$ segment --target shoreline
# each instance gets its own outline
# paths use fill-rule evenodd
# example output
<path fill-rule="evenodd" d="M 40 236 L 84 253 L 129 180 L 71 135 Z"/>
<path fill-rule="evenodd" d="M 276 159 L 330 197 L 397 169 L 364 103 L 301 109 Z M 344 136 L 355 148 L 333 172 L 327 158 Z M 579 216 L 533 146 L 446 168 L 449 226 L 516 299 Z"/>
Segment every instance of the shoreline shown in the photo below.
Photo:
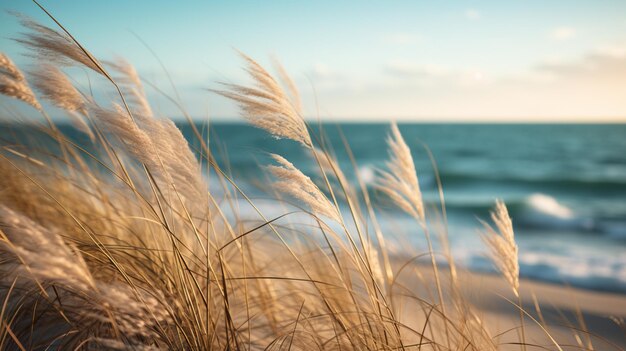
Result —
<path fill-rule="evenodd" d="M 563 350 L 571 350 L 590 349 L 588 343 L 592 342 L 593 350 L 626 350 L 626 330 L 610 318 L 626 319 L 626 294 L 596 291 L 523 278 L 520 282 L 520 293 L 524 310 L 529 315 L 525 315 L 525 327 L 527 350 L 538 349 L 557 349 L 546 332 L 560 344 Z M 458 269 L 458 285 L 465 300 L 474 306 L 492 336 L 496 336 L 503 349 L 520 350 L 517 333 L 520 325 L 520 311 L 512 302 L 517 300 L 508 284 L 501 275 L 482 272 L 475 272 L 464 269 Z M 432 282 L 432 272 L 428 269 L 429 265 L 422 263 L 414 263 L 413 267 L 418 269 L 423 278 L 416 284 L 410 273 L 411 269 L 405 269 L 399 279 L 404 284 L 408 283 L 416 292 L 421 290 L 419 283 Z M 399 267 L 405 262 L 402 257 L 393 257 L 391 266 Z M 447 277 L 449 270 L 440 266 L 440 277 Z M 535 298 L 540 310 L 536 311 Z M 419 325 L 419 320 L 412 320 Z"/>
<path fill-rule="evenodd" d="M 532 303 L 532 292 L 536 295 L 540 302 L 549 303 L 555 307 L 567 309 L 574 309 L 578 307 L 585 311 L 597 314 L 614 315 L 620 317 L 626 317 L 626 294 L 621 294 L 612 292 L 592 290 L 525 278 L 520 278 L 520 293 L 525 303 Z M 466 282 L 474 286 L 488 286 L 495 291 L 504 296 L 511 294 L 510 289 L 499 275 L 477 272 L 466 272 L 460 276 L 465 278 Z"/>

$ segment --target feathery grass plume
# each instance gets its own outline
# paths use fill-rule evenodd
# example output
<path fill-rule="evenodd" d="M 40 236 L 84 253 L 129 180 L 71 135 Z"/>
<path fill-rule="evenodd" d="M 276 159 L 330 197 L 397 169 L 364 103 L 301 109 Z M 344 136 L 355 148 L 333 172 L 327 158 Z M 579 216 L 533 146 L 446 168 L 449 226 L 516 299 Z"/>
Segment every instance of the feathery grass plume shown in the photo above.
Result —
<path fill-rule="evenodd" d="M 97 292 L 92 295 L 92 302 L 101 304 L 95 308 L 100 313 L 108 309 L 113 311 L 113 317 L 117 325 L 126 335 L 131 336 L 147 337 L 158 338 L 158 333 L 155 333 L 156 326 L 160 324 L 168 324 L 173 322 L 166 304 L 167 301 L 157 286 L 148 286 L 141 290 L 134 289 L 131 285 L 124 283 L 100 283 Z M 108 319 L 102 319 L 106 322 Z"/>
<path fill-rule="evenodd" d="M 159 164 L 158 159 L 155 154 L 155 149 L 150 136 L 145 131 L 141 130 L 137 124 L 128 118 L 124 110 L 119 105 L 114 104 L 113 109 L 107 109 L 91 103 L 90 108 L 94 113 L 96 122 L 102 126 L 104 130 L 114 135 L 122 141 L 125 145 L 125 149 L 139 161 L 150 167 L 156 168 Z"/>
<path fill-rule="evenodd" d="M 95 282 L 81 256 L 76 254 L 63 240 L 58 234 L 42 227 L 28 218 L 16 212 L 0 203 L 0 252 L 11 253 L 14 257 L 11 272 L 6 271 L 7 263 L 3 263 L 2 270 L 4 278 L 17 275 L 32 276 L 37 280 L 46 281 L 53 281 L 72 288 L 78 291 L 86 291 L 95 288 Z"/>
<path fill-rule="evenodd" d="M 141 116 L 148 117 L 152 117 L 153 113 L 145 94 L 144 88 L 140 78 L 134 66 L 124 59 L 123 58 L 119 58 L 114 61 L 108 61 L 105 63 L 120 75 L 116 77 L 116 81 L 122 85 L 122 89 L 126 95 L 130 97 L 129 101 L 134 104 L 137 111 L 133 111 L 139 119 Z"/>
<path fill-rule="evenodd" d="M 244 116 L 255 126 L 265 130 L 276 137 L 292 139 L 301 143 L 307 147 L 312 147 L 312 141 L 297 101 L 291 101 L 279 83 L 258 63 L 242 53 L 241 55 L 248 65 L 246 70 L 256 83 L 256 87 L 246 87 L 241 85 L 222 83 L 228 90 L 211 90 L 238 103 Z"/>
<path fill-rule="evenodd" d="M 27 217 L 0 203 L 0 255 L 3 259 L 3 264 L 0 268 L 2 275 L 1 280 L 17 280 L 22 288 L 30 291 L 29 286 L 37 287 L 43 295 L 53 293 L 47 287 L 51 285 L 63 289 L 62 304 L 66 318 L 78 320 L 90 319 L 98 323 L 110 323 L 112 317 L 116 327 L 127 336 L 155 336 L 152 330 L 156 324 L 170 321 L 170 316 L 160 301 L 164 301 L 162 293 L 153 287 L 149 293 L 137 289 L 133 290 L 130 286 L 122 283 L 97 281 L 92 274 L 80 251 L 73 248 L 64 240 L 58 232 L 44 227 Z"/>
<path fill-rule="evenodd" d="M 49 101 L 54 105 L 69 112 L 74 112 L 85 116 L 87 112 L 86 104 L 84 99 L 80 93 L 73 85 L 65 74 L 55 66 L 47 63 L 41 63 L 37 68 L 29 72 L 33 80 L 33 85 L 41 93 L 43 98 Z"/>
<path fill-rule="evenodd" d="M 94 135 L 85 119 L 87 116 L 87 108 L 85 100 L 79 91 L 73 85 L 68 78 L 60 69 L 53 65 L 46 63 L 41 63 L 37 68 L 29 72 L 33 82 L 34 87 L 41 93 L 43 98 L 49 101 L 54 105 L 68 112 L 75 126 L 80 130 L 87 134 L 93 141 Z"/>
<path fill-rule="evenodd" d="M 425 215 L 421 192 L 411 152 L 404 140 L 395 122 L 391 126 L 391 134 L 387 140 L 391 160 L 387 164 L 389 171 L 379 171 L 380 175 L 377 188 L 379 189 L 393 200 L 398 207 L 423 223 L 425 222 Z"/>
<path fill-rule="evenodd" d="M 203 194 L 206 189 L 198 162 L 187 141 L 175 124 L 170 119 L 156 119 L 145 93 L 141 79 L 133 65 L 121 58 L 114 61 L 107 61 L 106 64 L 119 74 L 116 79 L 131 104 L 136 124 L 138 128 L 135 132 L 141 131 L 145 135 L 149 137 L 154 148 L 170 177 L 175 180 L 179 191 L 185 195 L 189 200 Z M 145 155 L 136 155 L 140 157 Z M 116 109 L 121 112 L 120 108 Z"/>
<path fill-rule="evenodd" d="M 183 185 L 189 189 L 195 189 L 194 194 L 186 193 L 189 198 L 202 194 L 205 190 L 198 162 L 183 135 L 173 122 L 168 119 L 156 119 L 150 106 L 141 80 L 134 66 L 124 59 L 120 58 L 113 62 L 107 62 L 120 76 L 116 79 L 121 85 L 124 92 L 130 97 L 130 101 L 136 108 L 133 112 L 137 125 L 150 137 L 164 164 L 168 169 L 173 177 L 182 176 L 184 180 Z"/>
<path fill-rule="evenodd" d="M 130 345 L 127 343 L 117 340 L 113 339 L 101 338 L 95 337 L 90 340 L 90 342 L 83 345 L 86 349 L 101 349 L 108 350 L 131 351 L 129 350 L 138 351 L 154 351 L 165 350 L 162 348 L 150 345 L 140 345 L 134 344 Z"/>
<path fill-rule="evenodd" d="M 522 351 L 526 350 L 525 339 L 524 312 L 522 306 L 522 300 L 519 291 L 519 273 L 518 250 L 515 240 L 512 222 L 505 204 L 500 200 L 496 200 L 496 204 L 495 211 L 491 211 L 491 217 L 497 228 L 497 233 L 489 224 L 482 222 L 487 232 L 481 236 L 490 250 L 491 257 L 498 270 L 502 273 L 509 284 L 518 300 L 518 306 L 521 326 L 520 345 Z"/>
<path fill-rule="evenodd" d="M 20 100 L 30 105 L 38 110 L 42 109 L 40 104 L 29 86 L 27 81 L 22 73 L 7 55 L 0 53 L 0 94 Z"/>
<path fill-rule="evenodd" d="M 284 192 L 304 202 L 311 209 L 313 213 L 321 214 L 340 222 L 340 217 L 337 209 L 313 182 L 309 177 L 305 175 L 291 163 L 280 155 L 271 154 L 272 158 L 281 166 L 270 165 L 266 167 L 278 180 L 272 185 L 279 191 Z"/>
<path fill-rule="evenodd" d="M 505 204 L 501 200 L 497 200 L 495 210 L 491 213 L 491 217 L 497 228 L 497 233 L 489 224 L 482 222 L 485 227 L 486 233 L 481 236 L 490 250 L 491 257 L 497 268 L 504 276 L 510 285 L 516 297 L 519 296 L 519 275 L 518 248 L 515 242 L 512 222 L 510 218 Z"/>
<path fill-rule="evenodd" d="M 289 75 L 287 71 L 278 59 L 274 59 L 274 67 L 278 74 L 279 80 L 280 78 L 282 84 L 286 87 L 290 96 L 290 100 L 292 104 L 293 104 L 297 111 L 302 111 L 302 103 L 300 95 L 296 85 Z"/>
<path fill-rule="evenodd" d="M 376 247 L 373 243 L 369 242 L 365 244 L 365 255 L 366 255 L 371 269 L 372 275 L 379 287 L 385 287 L 385 281 L 384 268 L 379 258 L 379 253 Z"/>
<path fill-rule="evenodd" d="M 33 51 L 35 56 L 44 61 L 54 62 L 61 65 L 70 65 L 73 61 L 87 67 L 100 74 L 104 73 L 98 62 L 93 56 L 88 54 L 70 37 L 66 34 L 62 33 L 40 24 L 27 17 L 16 14 L 23 26 L 31 30 L 31 32 L 23 33 L 22 37 L 13 39 L 22 44 Z"/>
<path fill-rule="evenodd" d="M 394 121 L 391 125 L 391 134 L 387 140 L 391 160 L 387 162 L 388 171 L 380 171 L 377 187 L 384 193 L 392 199 L 399 208 L 415 218 L 422 227 L 428 246 L 439 302 L 443 314 L 447 314 L 445 306 L 443 291 L 432 243 L 426 221 L 423 201 L 418 179 L 410 149 L 404 140 L 397 125 Z M 446 337 L 446 344 L 450 348 L 450 339 L 448 323 L 444 321 L 444 329 Z"/>
<path fill-rule="evenodd" d="M 197 198 L 202 198 L 206 188 L 202 179 L 199 165 L 185 138 L 172 121 L 166 119 L 160 120 L 150 117 L 140 116 L 134 121 L 129 119 L 124 109 L 118 105 L 114 105 L 114 109 L 106 109 L 93 104 L 90 108 L 94 111 L 96 122 L 102 126 L 103 130 L 115 136 L 123 142 L 125 151 L 137 160 L 145 165 L 163 181 L 162 185 L 174 185 L 179 193 L 187 199 L 198 204 Z"/>

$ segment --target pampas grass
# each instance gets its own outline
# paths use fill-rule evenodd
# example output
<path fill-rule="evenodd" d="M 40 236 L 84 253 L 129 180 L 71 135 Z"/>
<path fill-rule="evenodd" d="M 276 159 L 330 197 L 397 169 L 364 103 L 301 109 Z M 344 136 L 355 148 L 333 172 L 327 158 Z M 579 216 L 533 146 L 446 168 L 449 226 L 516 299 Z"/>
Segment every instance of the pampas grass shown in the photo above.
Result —
<path fill-rule="evenodd" d="M 305 123 L 302 117 L 298 95 L 291 80 L 287 81 L 291 89 L 294 100 L 290 100 L 280 84 L 257 62 L 245 55 L 241 54 L 247 65 L 247 71 L 255 83 L 255 87 L 249 87 L 233 84 L 223 84 L 229 90 L 218 90 L 217 93 L 233 100 L 239 104 L 243 114 L 251 123 L 275 136 L 295 140 L 307 147 L 312 147 L 312 141 Z"/>
<path fill-rule="evenodd" d="M 37 68 L 30 73 L 35 88 L 40 92 L 42 97 L 50 102 L 54 105 L 69 112 L 73 112 L 85 116 L 87 115 L 87 108 L 85 100 L 63 72 L 55 66 L 45 63 L 40 63 Z"/>
<path fill-rule="evenodd" d="M 378 189 L 418 222 L 428 240 L 432 270 L 394 256 L 387 248 L 367 186 L 359 180 L 360 194 L 342 171 L 342 167 L 304 122 L 300 97 L 294 83 L 280 65 L 278 80 L 253 59 L 242 55 L 255 86 L 228 84 L 218 93 L 239 103 L 245 119 L 274 136 L 297 141 L 315 159 L 322 182 L 317 183 L 281 155 L 271 155 L 274 164 L 266 166 L 274 190 L 288 200 L 275 199 L 277 208 L 295 205 L 299 210 L 268 218 L 217 162 L 208 146 L 200 139 L 200 153 L 193 149 L 173 122 L 152 110 L 141 77 L 132 65 L 124 60 L 102 61 L 94 57 L 65 30 L 59 32 L 22 17 L 23 24 L 31 31 L 17 40 L 31 50 L 38 64 L 30 78 L 43 99 L 66 111 L 86 118 L 95 135 L 89 151 L 59 133 L 53 124 L 47 130 L 65 157 L 27 145 L 0 145 L 0 350 L 86 349 L 145 350 L 496 350 L 500 345 L 478 312 L 460 292 L 457 279 L 448 278 L 438 270 L 412 153 L 395 123 L 388 140 L 390 160 L 378 179 Z M 519 297 L 517 250 L 506 208 L 500 202 L 493 217 L 500 234 L 491 229 L 486 239 L 504 276 Z M 101 101 L 73 86 L 60 68 L 68 64 L 87 67 L 110 81 L 119 93 L 121 101 Z M 24 74 L 5 56 L 1 55 L 1 93 L 42 109 Z M 206 163 L 211 180 L 222 189 L 214 191 L 200 169 Z M 255 216 L 244 218 L 238 209 L 244 205 L 253 208 Z M 455 293 L 445 294 L 446 286 Z"/>
<path fill-rule="evenodd" d="M 388 171 L 379 171 L 381 175 L 378 181 L 378 188 L 384 193 L 391 198 L 396 205 L 402 210 L 413 217 L 419 223 L 423 230 L 426 238 L 440 306 L 443 314 L 447 314 L 444 299 L 439 271 L 432 242 L 426 221 L 423 201 L 420 187 L 411 152 L 400 132 L 396 123 L 392 123 L 391 128 L 391 135 L 388 137 L 387 142 L 389 149 L 390 161 L 387 162 Z M 448 325 L 444 324 L 447 346 L 450 347 L 450 339 Z"/>
<path fill-rule="evenodd" d="M 0 248 L 4 254 L 5 260 L 2 265 L 3 276 L 8 278 L 32 275 L 34 283 L 41 286 L 49 281 L 54 281 L 64 286 L 73 288 L 78 291 L 87 291 L 95 287 L 95 283 L 82 257 L 64 242 L 59 234 L 46 229 L 24 216 L 5 206 L 0 206 L 0 221 L 2 225 Z"/>
<path fill-rule="evenodd" d="M 509 284 L 516 297 L 519 296 L 519 277 L 518 248 L 514 238 L 514 234 L 512 222 L 505 204 L 501 201 L 497 199 L 495 209 L 490 215 L 497 229 L 497 231 L 484 222 L 486 233 L 482 236 L 490 251 L 492 259 L 498 269 L 503 275 Z"/>
<path fill-rule="evenodd" d="M 487 232 L 482 237 L 490 251 L 491 257 L 497 268 L 503 275 L 517 298 L 520 312 L 521 333 L 520 340 L 521 349 L 525 350 L 526 348 L 523 342 L 525 338 L 524 315 L 519 290 L 519 275 L 518 248 L 514 238 L 513 224 L 505 204 L 501 200 L 497 200 L 495 210 L 491 213 L 491 217 L 498 231 L 497 232 L 490 226 L 483 222 Z"/>
<path fill-rule="evenodd" d="M 48 101 L 57 107 L 67 111 L 76 127 L 88 135 L 93 139 L 94 137 L 90 127 L 86 120 L 88 117 L 87 103 L 85 99 L 60 69 L 53 65 L 45 63 L 40 63 L 36 69 L 30 72 L 34 86 L 41 94 L 42 98 Z"/>
<path fill-rule="evenodd" d="M 378 182 L 378 188 L 392 199 L 398 207 L 418 220 L 423 223 L 425 220 L 425 215 L 421 192 L 411 152 L 399 131 L 397 124 L 393 123 L 391 126 L 391 134 L 387 141 L 389 148 L 390 161 L 387 164 L 389 171 L 380 171 L 381 175 Z"/>
<path fill-rule="evenodd" d="M 285 192 L 295 197 L 311 208 L 312 213 L 319 213 L 339 222 L 340 220 L 338 211 L 308 176 L 305 175 L 291 163 L 281 156 L 273 153 L 272 157 L 280 166 L 271 165 L 266 168 L 279 180 L 274 183 L 274 186 L 277 190 Z"/>
<path fill-rule="evenodd" d="M 41 106 L 27 82 L 23 74 L 15 65 L 10 58 L 3 53 L 0 53 L 0 94 L 23 101 L 38 110 L 41 110 Z"/>
<path fill-rule="evenodd" d="M 124 91 L 129 98 L 130 102 L 135 104 L 136 109 L 133 113 L 143 118 L 153 117 L 153 113 L 146 96 L 142 81 L 134 67 L 134 66 L 122 58 L 117 59 L 117 60 L 107 63 L 119 76 L 115 77 L 117 82 L 122 85 Z"/>
<path fill-rule="evenodd" d="M 82 48 L 68 35 L 40 24 L 27 17 L 19 16 L 22 25 L 31 31 L 25 33 L 19 38 L 14 39 L 19 43 L 32 50 L 33 55 L 44 62 L 53 62 L 62 65 L 66 65 L 77 64 L 88 68 L 99 74 L 104 74 L 101 64 L 89 53 Z"/>

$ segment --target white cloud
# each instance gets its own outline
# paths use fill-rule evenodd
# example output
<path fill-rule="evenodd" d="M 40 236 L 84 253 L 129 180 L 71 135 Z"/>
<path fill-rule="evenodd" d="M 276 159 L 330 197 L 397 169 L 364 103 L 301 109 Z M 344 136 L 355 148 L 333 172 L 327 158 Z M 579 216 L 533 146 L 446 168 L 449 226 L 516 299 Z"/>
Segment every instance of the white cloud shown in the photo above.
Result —
<path fill-rule="evenodd" d="M 437 64 L 420 64 L 407 60 L 396 59 L 388 62 L 384 67 L 384 72 L 393 78 L 392 84 L 409 86 L 432 86 L 465 87 L 491 84 L 493 80 L 488 73 L 482 70 L 473 68 L 456 69 Z"/>
<path fill-rule="evenodd" d="M 456 73 L 456 79 L 459 85 L 467 87 L 472 86 L 483 84 L 488 84 L 492 81 L 488 75 L 484 71 L 472 69 L 473 70 L 469 70 Z"/>
<path fill-rule="evenodd" d="M 333 73 L 329 66 L 323 63 L 317 63 L 314 64 L 312 68 L 311 73 L 314 77 L 321 78 L 327 78 L 333 75 Z"/>
<path fill-rule="evenodd" d="M 330 66 L 322 62 L 318 62 L 314 64 L 307 70 L 305 75 L 296 78 L 296 85 L 302 88 L 303 87 L 313 84 L 320 89 L 337 88 L 345 88 L 350 86 L 355 83 L 355 77 L 351 77 L 339 69 Z"/>
<path fill-rule="evenodd" d="M 449 73 L 449 69 L 445 66 L 434 64 L 420 64 L 404 59 L 395 59 L 387 62 L 385 66 L 385 71 L 393 75 L 410 76 L 414 76 L 418 75 L 425 76 L 444 76 Z"/>
<path fill-rule="evenodd" d="M 554 75 L 561 80 L 573 81 L 598 82 L 614 84 L 626 81 L 626 48 L 617 46 L 613 46 L 610 51 L 603 47 L 590 52 L 585 56 L 575 61 L 565 61 L 539 64 L 535 69 L 535 71 L 549 73 Z"/>
<path fill-rule="evenodd" d="M 614 45 L 616 44 L 611 44 L 609 45 L 605 45 L 601 46 L 596 50 L 596 54 L 611 57 L 619 58 L 626 57 L 626 46 Z"/>
<path fill-rule="evenodd" d="M 558 58 L 547 60 L 525 71 L 496 76 L 478 68 L 455 69 L 434 65 L 426 65 L 410 60 L 393 60 L 386 63 L 383 72 L 389 78 L 363 82 L 360 90 L 337 89 L 331 92 L 320 89 L 319 101 L 331 108 L 334 116 L 383 118 L 391 114 L 397 118 L 448 118 L 454 120 L 472 119 L 501 121 L 505 120 L 526 121 L 575 121 L 622 120 L 626 114 L 626 100 L 622 97 L 626 87 L 626 52 L 619 46 L 614 45 L 607 48 L 591 51 L 577 59 Z"/>
<path fill-rule="evenodd" d="M 316 117 L 318 106 L 323 117 L 352 119 L 393 117 L 399 119 L 422 118 L 428 120 L 537 121 L 623 121 L 626 114 L 626 101 L 623 95 L 626 90 L 626 43 L 608 43 L 579 57 L 548 57 L 525 70 L 498 74 L 487 67 L 448 67 L 437 64 L 425 64 L 418 58 L 402 57 L 385 62 L 378 71 L 366 76 L 342 71 L 341 67 L 319 63 L 310 67 L 312 83 L 303 79 L 298 85 L 301 89 L 307 116 Z M 219 104 L 219 115 L 228 115 Z"/>
<path fill-rule="evenodd" d="M 389 44 L 396 45 L 406 45 L 413 44 L 419 41 L 419 37 L 413 34 L 402 32 L 398 32 L 396 33 L 391 33 L 383 36 L 382 38 L 384 42 Z"/>
<path fill-rule="evenodd" d="M 473 21 L 479 20 L 481 17 L 481 13 L 477 10 L 473 9 L 469 9 L 465 11 L 465 15 L 466 19 Z"/>
<path fill-rule="evenodd" d="M 562 26 L 563 27 L 558 27 L 554 29 L 549 33 L 549 37 L 554 40 L 561 41 L 567 40 L 573 38 L 576 34 L 576 29 L 572 27 Z"/>

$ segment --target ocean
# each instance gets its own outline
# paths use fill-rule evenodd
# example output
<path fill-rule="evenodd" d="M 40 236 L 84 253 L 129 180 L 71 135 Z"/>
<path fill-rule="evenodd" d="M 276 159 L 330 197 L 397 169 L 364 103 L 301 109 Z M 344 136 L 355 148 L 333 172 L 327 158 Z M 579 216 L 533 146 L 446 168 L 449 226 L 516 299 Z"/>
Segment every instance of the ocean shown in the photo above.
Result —
<path fill-rule="evenodd" d="M 427 210 L 433 214 L 440 205 L 434 169 L 424 145 L 432 151 L 442 182 L 448 219 L 448 230 L 455 261 L 467 269 L 484 272 L 494 272 L 479 234 L 482 227 L 479 219 L 488 220 L 496 198 L 502 199 L 507 205 L 512 218 L 519 249 L 520 273 L 522 277 L 596 290 L 626 293 L 626 125 L 520 124 L 400 124 L 399 128 L 412 151 Z M 332 149 L 349 179 L 354 180 L 357 173 L 368 187 L 392 246 L 402 249 L 410 245 L 413 252 L 425 251 L 425 241 L 419 227 L 397 210 L 375 188 L 376 169 L 384 169 L 388 157 L 386 143 L 390 125 L 374 123 L 325 124 L 314 126 L 316 135 Z M 212 150 L 217 160 L 252 198 L 267 199 L 262 165 L 270 163 L 268 153 L 276 153 L 285 157 L 314 179 L 318 178 L 315 164 L 299 144 L 289 140 L 277 140 L 263 131 L 245 124 L 220 122 L 212 124 L 207 135 Z M 68 125 L 61 125 L 63 132 L 82 144 L 87 141 Z M 347 142 L 358 165 L 354 170 L 341 138 Z M 185 136 L 193 140 L 191 126 L 185 123 L 177 123 Z M 24 138 L 24 129 L 11 137 Z M 6 143 L 10 133 L 1 133 Z M 198 125 L 199 129 L 206 132 L 206 125 Z M 12 130 L 22 129 L 12 125 Z"/>

